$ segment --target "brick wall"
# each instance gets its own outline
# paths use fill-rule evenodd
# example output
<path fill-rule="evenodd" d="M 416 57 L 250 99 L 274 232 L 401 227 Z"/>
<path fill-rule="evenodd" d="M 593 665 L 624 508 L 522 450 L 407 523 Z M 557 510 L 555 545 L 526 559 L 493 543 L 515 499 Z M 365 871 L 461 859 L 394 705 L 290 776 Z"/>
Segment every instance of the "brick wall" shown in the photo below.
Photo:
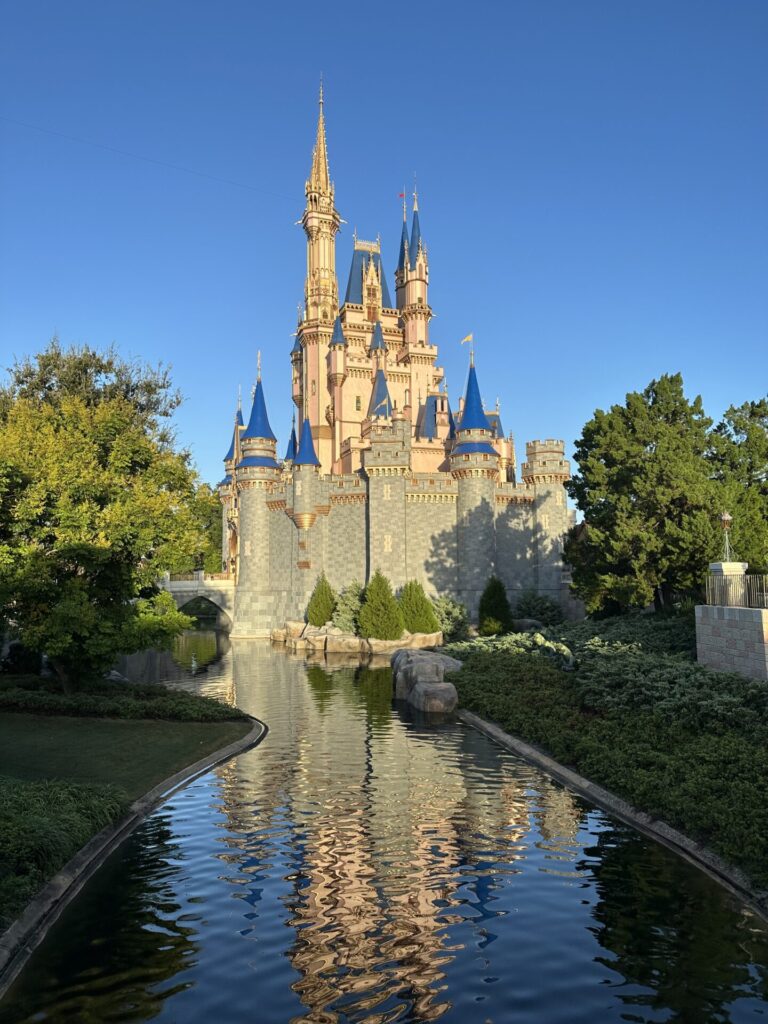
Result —
<path fill-rule="evenodd" d="M 697 661 L 708 667 L 724 671 L 733 671 L 752 678 L 768 680 L 768 609 L 715 606 L 696 606 Z"/>

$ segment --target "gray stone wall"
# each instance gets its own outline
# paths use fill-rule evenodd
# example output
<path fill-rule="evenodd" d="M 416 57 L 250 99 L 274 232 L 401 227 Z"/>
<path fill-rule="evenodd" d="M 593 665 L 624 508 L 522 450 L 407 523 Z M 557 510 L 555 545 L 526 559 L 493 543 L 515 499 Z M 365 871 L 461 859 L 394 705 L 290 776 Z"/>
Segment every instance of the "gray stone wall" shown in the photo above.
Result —
<path fill-rule="evenodd" d="M 768 609 L 715 606 L 697 606 L 695 610 L 696 622 L 697 658 L 700 663 L 716 670 L 737 672 L 748 677 L 768 681 Z"/>
<path fill-rule="evenodd" d="M 535 558 L 532 543 L 535 515 L 533 502 L 501 500 L 496 503 L 496 568 L 497 574 L 504 584 L 513 610 L 522 591 L 536 587 Z M 510 495 L 507 489 L 497 496 L 507 500 Z"/>
<path fill-rule="evenodd" d="M 467 608 L 472 619 L 476 619 L 479 600 L 489 577 L 496 572 L 495 496 L 496 486 L 494 479 L 485 476 L 470 476 L 458 480 L 457 521 L 457 556 L 458 598 Z"/>

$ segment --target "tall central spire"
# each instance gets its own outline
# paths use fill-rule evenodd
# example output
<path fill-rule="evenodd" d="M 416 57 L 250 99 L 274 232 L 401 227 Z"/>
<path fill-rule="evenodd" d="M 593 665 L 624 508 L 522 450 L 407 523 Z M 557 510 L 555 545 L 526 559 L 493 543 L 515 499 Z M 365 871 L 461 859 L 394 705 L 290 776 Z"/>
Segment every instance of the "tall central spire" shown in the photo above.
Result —
<path fill-rule="evenodd" d="M 316 140 L 313 153 L 311 174 L 308 183 L 308 189 L 321 193 L 328 194 L 331 190 L 331 183 L 328 162 L 324 115 L 324 108 L 323 85 L 321 79 L 319 95 L 319 107 Z"/>

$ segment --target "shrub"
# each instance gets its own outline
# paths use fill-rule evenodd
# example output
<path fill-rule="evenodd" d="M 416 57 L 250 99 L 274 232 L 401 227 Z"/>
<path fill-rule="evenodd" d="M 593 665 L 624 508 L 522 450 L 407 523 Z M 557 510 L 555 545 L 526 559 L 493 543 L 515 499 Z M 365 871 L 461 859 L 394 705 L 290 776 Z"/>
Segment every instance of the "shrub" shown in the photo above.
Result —
<path fill-rule="evenodd" d="M 440 596 L 433 603 L 433 608 L 445 641 L 462 641 L 469 638 L 469 621 L 467 609 L 464 605 L 448 596 Z"/>
<path fill-rule="evenodd" d="M 403 621 L 400 607 L 393 594 L 389 582 L 378 569 L 366 586 L 364 600 L 359 614 L 360 636 L 385 640 L 396 640 L 401 637 L 403 630 Z"/>
<path fill-rule="evenodd" d="M 427 598 L 421 583 L 415 580 L 411 580 L 405 584 L 399 597 L 399 603 L 405 629 L 412 633 L 436 633 L 440 628 L 431 601 Z"/>
<path fill-rule="evenodd" d="M 515 617 L 536 619 L 544 625 L 555 625 L 563 622 L 563 614 L 560 605 L 546 597 L 538 594 L 530 588 L 522 593 L 516 605 Z"/>
<path fill-rule="evenodd" d="M 310 625 L 320 627 L 331 621 L 337 599 L 323 572 L 317 580 L 308 605 L 307 618 Z"/>
<path fill-rule="evenodd" d="M 361 583 L 355 580 L 341 590 L 332 617 L 332 624 L 344 632 L 357 635 L 359 630 L 359 615 L 363 597 L 364 589 Z"/>
<path fill-rule="evenodd" d="M 508 631 L 511 627 L 512 616 L 511 610 L 504 586 L 500 579 L 494 575 L 490 577 L 480 599 L 478 617 L 480 634 L 485 635 Z"/>

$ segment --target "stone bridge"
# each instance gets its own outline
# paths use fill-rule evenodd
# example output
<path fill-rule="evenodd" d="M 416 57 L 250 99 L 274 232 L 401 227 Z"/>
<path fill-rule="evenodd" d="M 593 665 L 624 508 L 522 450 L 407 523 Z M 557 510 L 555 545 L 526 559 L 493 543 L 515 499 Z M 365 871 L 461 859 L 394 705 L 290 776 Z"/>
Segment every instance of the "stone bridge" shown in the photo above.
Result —
<path fill-rule="evenodd" d="M 233 620 L 234 608 L 234 579 L 227 574 L 221 573 L 211 574 L 200 571 L 180 574 L 165 574 L 160 585 L 172 595 L 178 608 L 182 609 L 191 601 L 201 597 L 216 607 L 219 613 L 219 625 L 230 628 Z"/>

